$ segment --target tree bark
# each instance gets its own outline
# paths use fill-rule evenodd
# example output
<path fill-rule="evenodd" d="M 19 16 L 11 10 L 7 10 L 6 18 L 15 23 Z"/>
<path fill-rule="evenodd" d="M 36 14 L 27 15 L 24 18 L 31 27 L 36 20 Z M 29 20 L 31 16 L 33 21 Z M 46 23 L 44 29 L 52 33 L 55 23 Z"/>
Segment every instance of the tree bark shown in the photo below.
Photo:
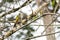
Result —
<path fill-rule="evenodd" d="M 44 25 L 48 25 L 52 22 L 52 18 L 53 19 L 51 15 L 47 15 L 43 17 Z M 54 32 L 55 32 L 53 26 L 49 26 L 46 30 L 46 34 L 48 34 Z M 55 35 L 49 35 L 48 37 L 47 35 L 47 40 L 56 40 L 55 37 Z M 39 8 L 40 4 L 41 6 L 42 1 L 43 0 L 36 0 L 36 2 Z M 43 26 L 46 28 L 48 26 Z M 40 3 L 39 4 L 39 2 L 40 2 Z M 44 13 L 43 12 L 43 14 L 44 14 Z"/>

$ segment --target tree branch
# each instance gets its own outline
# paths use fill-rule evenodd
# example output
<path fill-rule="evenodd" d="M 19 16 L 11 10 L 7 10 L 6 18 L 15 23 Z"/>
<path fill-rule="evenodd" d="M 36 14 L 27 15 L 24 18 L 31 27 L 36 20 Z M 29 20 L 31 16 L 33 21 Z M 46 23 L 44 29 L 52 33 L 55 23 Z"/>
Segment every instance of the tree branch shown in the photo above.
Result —
<path fill-rule="evenodd" d="M 46 34 L 33 37 L 29 37 L 25 39 L 27 40 L 28 39 L 32 39 L 40 37 L 47 36 L 55 34 L 60 33 L 60 31 L 58 31 L 58 32 Z"/>
<path fill-rule="evenodd" d="M 8 12 L 7 12 L 0 16 L 0 18 L 8 14 L 10 14 L 17 11 L 23 7 L 26 6 L 27 2 L 28 4 L 28 0 L 27 1 L 23 3 L 24 4 L 19 7 L 15 9 L 13 9 Z M 30 3 L 32 2 L 31 0 Z"/>
<path fill-rule="evenodd" d="M 12 30 L 11 30 L 7 32 L 5 33 L 7 34 L 4 34 L 3 38 L 1 39 L 9 37 L 11 35 L 17 31 L 23 28 L 24 27 L 28 26 L 28 25 L 37 20 L 46 15 L 43 15 L 41 16 L 35 20 L 21 27 L 17 27 L 17 30 L 15 26 Z M 33 11 L 33 16 L 34 16 L 40 11 L 42 7 L 46 6 L 48 3 L 43 3 L 43 5 L 38 8 L 34 13 Z M 30 14 L 28 17 L 28 19 L 32 18 Z M 24 23 L 24 22 L 23 21 L 23 23 Z"/>

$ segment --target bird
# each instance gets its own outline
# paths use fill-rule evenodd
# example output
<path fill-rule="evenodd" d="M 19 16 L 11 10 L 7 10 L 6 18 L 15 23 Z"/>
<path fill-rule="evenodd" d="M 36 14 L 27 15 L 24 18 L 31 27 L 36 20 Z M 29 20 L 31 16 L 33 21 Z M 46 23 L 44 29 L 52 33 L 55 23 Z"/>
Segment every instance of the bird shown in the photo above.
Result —
<path fill-rule="evenodd" d="M 16 20 L 14 26 L 15 28 L 17 23 L 18 24 L 19 24 L 22 23 L 22 26 L 23 25 L 27 23 L 27 14 L 23 13 L 19 13 L 16 17 Z M 23 24 L 22 22 L 22 20 L 23 20 L 26 19 L 26 20 Z"/>
<path fill-rule="evenodd" d="M 14 26 L 15 28 L 16 26 L 16 25 L 18 22 L 20 14 L 17 15 L 15 21 L 16 19 Z"/>

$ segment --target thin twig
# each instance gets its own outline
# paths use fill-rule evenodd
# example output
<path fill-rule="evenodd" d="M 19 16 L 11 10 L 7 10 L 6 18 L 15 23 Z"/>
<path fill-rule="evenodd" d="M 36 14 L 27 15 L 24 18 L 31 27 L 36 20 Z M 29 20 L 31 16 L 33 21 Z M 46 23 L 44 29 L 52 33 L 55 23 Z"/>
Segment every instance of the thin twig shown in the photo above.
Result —
<path fill-rule="evenodd" d="M 26 2 L 23 3 L 23 5 L 20 6 L 21 6 L 15 9 L 10 10 L 9 12 L 7 12 L 0 16 L 0 18 L 8 14 L 10 14 L 17 11 L 23 7 L 26 6 L 27 3 L 28 2 L 28 0 Z M 32 2 L 32 1 L 31 1 Z M 13 10 L 14 10 L 14 11 Z M 13 12 L 12 12 L 13 11 Z"/>
<path fill-rule="evenodd" d="M 7 34 L 3 35 L 3 38 L 2 39 L 7 37 L 11 35 L 17 31 L 25 27 L 34 22 L 44 16 L 46 15 L 43 15 L 38 18 L 25 25 L 24 26 L 17 28 L 19 29 L 14 28 L 11 30 L 7 32 Z M 10 35 L 7 35 L 8 33 Z M 15 30 L 14 31 L 14 29 L 15 29 Z"/>
<path fill-rule="evenodd" d="M 50 25 L 55 21 L 56 21 L 56 20 L 58 16 L 59 18 L 60 14 L 49 24 L 48 24 L 44 31 L 41 33 L 41 35 L 45 32 Z"/>
<path fill-rule="evenodd" d="M 46 34 L 37 36 L 31 37 L 26 38 L 26 40 L 28 39 L 32 39 L 36 38 L 41 37 L 52 35 L 59 33 L 60 33 L 60 31 L 58 31 L 58 32 Z"/>

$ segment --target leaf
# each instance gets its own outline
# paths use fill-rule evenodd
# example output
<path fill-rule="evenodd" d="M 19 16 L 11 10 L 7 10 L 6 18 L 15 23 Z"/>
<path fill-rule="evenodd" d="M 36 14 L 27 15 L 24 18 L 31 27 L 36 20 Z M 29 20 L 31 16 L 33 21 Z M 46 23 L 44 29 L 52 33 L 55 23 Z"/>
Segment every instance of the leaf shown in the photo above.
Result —
<path fill-rule="evenodd" d="M 32 28 L 33 27 L 27 26 L 23 28 L 23 30 L 27 30 L 32 32 L 36 31 Z"/>
<path fill-rule="evenodd" d="M 21 30 L 28 30 L 26 34 L 23 33 L 25 32 L 19 32 L 21 33 L 17 34 L 16 38 L 19 38 L 24 35 L 27 36 L 24 38 L 29 37 L 33 36 L 34 35 L 30 32 L 34 32 L 35 30 L 31 27 L 29 26 L 31 25 L 29 25 L 25 27 Z"/>
<path fill-rule="evenodd" d="M 18 38 L 20 38 L 23 34 L 23 32 L 21 32 L 15 36 Z"/>
<path fill-rule="evenodd" d="M 20 38 L 22 36 L 18 34 L 18 35 L 15 36 L 18 38 Z"/>
<path fill-rule="evenodd" d="M 59 29 L 60 29 L 60 27 L 56 27 Z"/>
<path fill-rule="evenodd" d="M 56 0 L 52 0 L 52 7 L 55 7 L 56 3 Z"/>
<path fill-rule="evenodd" d="M 3 32 L 0 32 L 0 36 L 2 33 Z"/>
<path fill-rule="evenodd" d="M 31 6 L 33 7 L 37 4 L 35 3 Z"/>
<path fill-rule="evenodd" d="M 33 33 L 32 35 L 30 31 L 28 31 L 27 34 L 29 37 L 33 36 Z"/>
<path fill-rule="evenodd" d="M 10 3 L 14 1 L 15 0 L 2 0 L 5 2 L 9 2 Z"/>

